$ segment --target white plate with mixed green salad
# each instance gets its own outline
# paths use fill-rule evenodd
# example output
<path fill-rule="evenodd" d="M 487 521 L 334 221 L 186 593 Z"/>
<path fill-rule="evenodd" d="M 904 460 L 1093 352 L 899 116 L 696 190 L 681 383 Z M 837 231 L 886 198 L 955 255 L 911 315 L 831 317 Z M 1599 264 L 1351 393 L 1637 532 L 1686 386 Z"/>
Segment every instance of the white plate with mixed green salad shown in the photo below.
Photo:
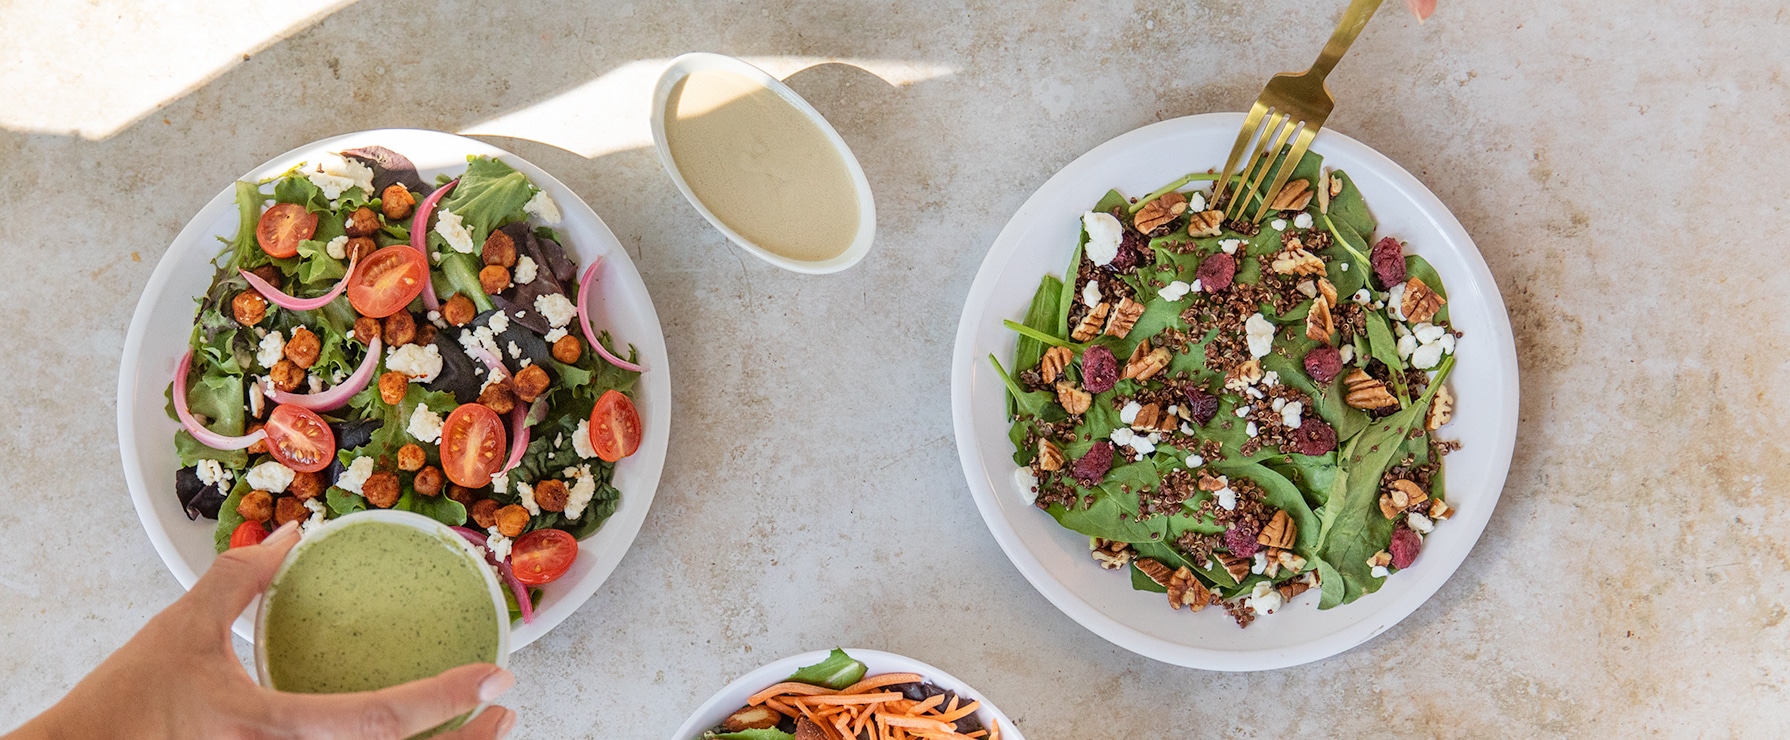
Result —
<path fill-rule="evenodd" d="M 1461 564 L 1482 531 L 1501 491 L 1515 440 L 1518 390 L 1514 343 L 1498 288 L 1468 235 L 1436 197 L 1398 165 L 1348 137 L 1324 130 L 1260 222 L 1227 218 L 1213 181 L 1243 117 L 1209 114 L 1161 122 L 1110 140 L 1062 169 L 1022 206 L 996 240 L 976 277 L 963 312 L 954 354 L 953 411 L 960 458 L 980 512 L 1010 560 L 1051 602 L 1092 631 L 1139 654 L 1170 663 L 1219 670 L 1263 670 L 1334 656 L 1383 632 L 1421 606 Z"/>
<path fill-rule="evenodd" d="M 472 139 L 431 131 L 382 129 L 325 139 L 276 157 L 220 193 L 179 233 L 150 278 L 128 331 L 120 375 L 118 424 L 127 484 L 150 539 L 179 581 L 189 588 L 220 551 L 258 541 L 279 524 L 298 519 L 306 529 L 365 510 L 403 509 L 442 521 L 485 550 L 513 602 L 512 650 L 528 644 L 562 621 L 596 591 L 631 544 L 650 505 L 664 461 L 671 403 L 665 346 L 653 303 L 631 260 L 599 217 L 567 186 L 521 158 Z M 235 631 L 251 640 L 246 618 Z"/>

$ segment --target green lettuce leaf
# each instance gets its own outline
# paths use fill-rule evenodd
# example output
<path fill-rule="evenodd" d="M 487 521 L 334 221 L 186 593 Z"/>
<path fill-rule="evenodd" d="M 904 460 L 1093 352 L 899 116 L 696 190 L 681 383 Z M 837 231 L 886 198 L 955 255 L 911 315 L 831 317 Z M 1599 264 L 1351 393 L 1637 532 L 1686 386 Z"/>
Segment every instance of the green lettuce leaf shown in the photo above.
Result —
<path fill-rule="evenodd" d="M 862 679 L 868 668 L 864 664 L 852 658 L 841 649 L 835 648 L 826 659 L 819 663 L 801 668 L 790 676 L 788 680 L 822 686 L 837 690 L 846 688 Z"/>

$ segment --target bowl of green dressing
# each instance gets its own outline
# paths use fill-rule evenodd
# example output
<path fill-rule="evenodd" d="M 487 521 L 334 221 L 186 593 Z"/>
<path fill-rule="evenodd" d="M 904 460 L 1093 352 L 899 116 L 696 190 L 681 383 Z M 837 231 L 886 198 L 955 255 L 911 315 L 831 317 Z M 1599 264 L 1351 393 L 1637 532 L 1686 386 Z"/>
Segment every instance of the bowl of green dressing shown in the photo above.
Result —
<path fill-rule="evenodd" d="M 497 576 L 477 548 L 434 519 L 408 512 L 378 509 L 336 519 L 306 534 L 287 556 L 264 595 L 256 619 L 256 664 L 260 685 L 282 691 L 304 693 L 343 693 L 376 690 L 431 676 L 470 662 L 507 666 L 510 617 Z M 438 730 L 461 724 L 482 710 L 482 706 Z"/>

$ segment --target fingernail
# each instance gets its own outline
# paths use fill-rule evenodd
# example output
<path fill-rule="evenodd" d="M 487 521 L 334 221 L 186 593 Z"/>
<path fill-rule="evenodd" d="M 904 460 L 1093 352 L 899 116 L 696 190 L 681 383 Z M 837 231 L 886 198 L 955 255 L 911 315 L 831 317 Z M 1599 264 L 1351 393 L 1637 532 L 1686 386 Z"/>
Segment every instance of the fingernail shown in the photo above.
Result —
<path fill-rule="evenodd" d="M 514 675 L 506 670 L 500 668 L 495 672 L 482 681 L 479 687 L 479 698 L 481 702 L 489 702 L 502 695 L 514 685 Z"/>
<path fill-rule="evenodd" d="M 516 714 L 512 711 L 504 710 L 503 715 L 499 720 L 495 733 L 496 737 L 501 738 L 507 737 L 513 729 L 517 718 Z"/>
<path fill-rule="evenodd" d="M 293 520 L 287 522 L 279 527 L 264 540 L 263 544 L 273 546 L 285 544 L 287 540 L 297 536 L 300 524 L 300 520 Z"/>

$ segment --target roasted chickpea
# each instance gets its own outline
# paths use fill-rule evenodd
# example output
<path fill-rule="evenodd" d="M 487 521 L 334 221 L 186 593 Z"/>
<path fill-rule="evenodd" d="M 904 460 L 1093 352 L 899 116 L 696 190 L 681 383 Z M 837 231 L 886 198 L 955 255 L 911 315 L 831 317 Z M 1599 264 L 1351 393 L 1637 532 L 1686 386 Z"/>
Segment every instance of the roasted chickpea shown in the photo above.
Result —
<path fill-rule="evenodd" d="M 565 483 L 559 480 L 549 479 L 538 482 L 533 489 L 534 499 L 541 510 L 552 512 L 564 512 L 569 495 L 569 490 Z"/>
<path fill-rule="evenodd" d="M 496 525 L 500 533 L 507 537 L 513 538 L 522 535 L 526 530 L 530 520 L 530 516 L 526 508 L 516 504 L 512 504 L 498 509 L 495 514 Z"/>
<path fill-rule="evenodd" d="M 489 265 L 482 268 L 478 276 L 483 290 L 488 294 L 497 294 L 510 287 L 511 277 L 508 269 L 500 265 Z"/>
<path fill-rule="evenodd" d="M 244 326 L 255 326 L 265 319 L 269 302 L 258 293 L 252 290 L 245 290 L 235 296 L 232 302 L 232 309 L 235 319 Z"/>
<path fill-rule="evenodd" d="M 426 454 L 422 447 L 413 443 L 402 446 L 397 454 L 397 463 L 400 470 L 411 472 L 420 471 L 426 463 Z"/>
<path fill-rule="evenodd" d="M 276 265 L 266 264 L 248 271 L 277 289 L 283 288 L 284 277 Z"/>
<path fill-rule="evenodd" d="M 416 330 L 416 334 L 412 342 L 419 345 L 425 345 L 432 344 L 436 335 L 438 330 L 433 324 L 427 323 L 418 323 Z"/>
<path fill-rule="evenodd" d="M 480 529 L 489 529 L 497 524 L 497 513 L 501 506 L 496 501 L 487 498 L 475 501 L 469 508 L 469 517 L 477 524 Z"/>
<path fill-rule="evenodd" d="M 304 384 L 306 375 L 305 371 L 289 359 L 280 359 L 269 371 L 268 377 L 276 389 L 285 392 L 295 392 Z"/>
<path fill-rule="evenodd" d="M 373 338 L 381 336 L 382 332 L 380 320 L 365 316 L 360 316 L 356 318 L 353 330 L 354 338 L 364 344 L 370 345 Z"/>
<path fill-rule="evenodd" d="M 301 500 L 308 500 L 320 494 L 324 489 L 320 476 L 315 473 L 303 472 L 295 472 L 294 478 L 285 491 Z"/>
<path fill-rule="evenodd" d="M 389 405 L 395 406 L 401 403 L 408 392 L 409 378 L 402 373 L 394 371 L 386 371 L 379 379 L 379 391 L 382 400 Z"/>
<path fill-rule="evenodd" d="M 437 496 L 442 492 L 444 477 L 440 469 L 433 466 L 425 466 L 416 472 L 413 482 L 413 488 L 420 494 L 426 496 Z"/>
<path fill-rule="evenodd" d="M 406 310 L 400 310 L 385 318 L 383 322 L 383 337 L 386 344 L 391 347 L 396 347 L 410 343 L 415 340 L 417 324 L 412 315 Z"/>
<path fill-rule="evenodd" d="M 396 504 L 401 494 L 401 485 L 399 479 L 393 472 L 374 472 L 362 485 L 362 495 L 372 505 L 379 508 L 390 508 Z"/>
<path fill-rule="evenodd" d="M 514 392 L 519 401 L 525 403 L 532 403 L 549 387 L 551 380 L 545 371 L 537 365 L 529 365 L 516 374 L 514 378 Z"/>
<path fill-rule="evenodd" d="M 364 260 L 379 248 L 373 239 L 366 237 L 358 237 L 349 240 L 344 250 L 350 260 Z"/>
<path fill-rule="evenodd" d="M 248 521 L 264 522 L 273 517 L 274 513 L 274 499 L 272 494 L 264 490 L 255 489 L 250 491 L 240 500 L 236 510 L 241 517 Z"/>
<path fill-rule="evenodd" d="M 400 184 L 393 184 L 385 188 L 381 194 L 381 211 L 387 220 L 396 221 L 407 218 L 412 214 L 416 201 L 415 197 L 406 187 Z"/>
<path fill-rule="evenodd" d="M 286 342 L 284 348 L 284 356 L 300 368 L 307 370 L 313 366 L 320 356 L 321 346 L 320 340 L 315 333 L 305 327 L 300 326 L 294 329 L 290 337 Z"/>
<path fill-rule="evenodd" d="M 463 327 L 472 321 L 477 315 L 477 309 L 471 300 L 463 294 L 457 293 L 442 306 L 441 313 L 444 320 L 451 325 L 458 327 Z"/>
<path fill-rule="evenodd" d="M 267 441 L 263 438 L 250 445 L 245 451 L 250 455 L 264 454 L 268 453 Z M 247 426 L 246 433 L 252 433 L 263 428 L 264 424 L 259 421 L 251 421 Z"/>
<path fill-rule="evenodd" d="M 279 526 L 291 521 L 302 521 L 308 518 L 311 512 L 303 503 L 301 499 L 289 496 L 279 498 L 275 501 L 274 514 L 274 526 Z"/>
<path fill-rule="evenodd" d="M 501 231 L 493 231 L 484 243 L 481 253 L 482 264 L 488 266 L 500 266 L 506 268 L 513 267 L 517 259 L 517 252 L 514 242 L 509 235 Z"/>
<path fill-rule="evenodd" d="M 476 402 L 488 407 L 500 416 L 507 414 L 515 408 L 516 400 L 512 390 L 511 381 L 506 378 L 484 389 L 478 398 Z"/>
<path fill-rule="evenodd" d="M 353 211 L 345 222 L 345 232 L 350 238 L 369 237 L 378 231 L 381 225 L 377 214 L 370 207 L 362 206 Z"/>
<path fill-rule="evenodd" d="M 567 364 L 574 364 L 581 358 L 583 350 L 581 339 L 568 333 L 554 342 L 551 349 L 552 356 L 560 362 Z"/>

